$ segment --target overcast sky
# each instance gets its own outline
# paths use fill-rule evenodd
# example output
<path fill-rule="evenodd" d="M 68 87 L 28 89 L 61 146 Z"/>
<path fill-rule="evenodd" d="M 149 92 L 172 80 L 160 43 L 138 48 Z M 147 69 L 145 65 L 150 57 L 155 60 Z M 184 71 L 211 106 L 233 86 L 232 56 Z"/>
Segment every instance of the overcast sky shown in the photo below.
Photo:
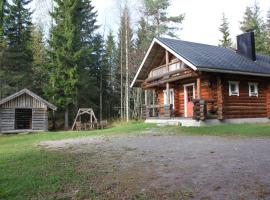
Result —
<path fill-rule="evenodd" d="M 218 28 L 221 22 L 222 12 L 224 12 L 229 20 L 230 24 L 231 34 L 233 41 L 237 34 L 241 33 L 239 27 L 239 23 L 242 19 L 246 6 L 253 5 L 255 0 L 171 0 L 172 4 L 168 12 L 172 15 L 176 15 L 181 13 L 185 13 L 185 19 L 182 25 L 183 29 L 179 34 L 180 38 L 184 40 L 209 44 L 217 45 L 221 36 L 219 32 Z M 102 31 L 106 31 L 109 29 L 117 30 L 119 22 L 119 11 L 120 5 L 119 0 L 93 0 L 93 3 L 98 11 L 99 17 L 98 16 L 99 23 L 105 27 Z M 257 0 L 260 6 L 262 11 L 261 15 L 265 17 L 267 12 L 270 8 L 270 0 Z M 137 4 L 138 0 L 130 3 L 133 10 L 133 12 L 137 12 L 138 8 Z M 135 27 L 137 19 L 133 17 L 132 22 Z M 132 15 L 135 16 L 138 18 L 138 15 Z"/>

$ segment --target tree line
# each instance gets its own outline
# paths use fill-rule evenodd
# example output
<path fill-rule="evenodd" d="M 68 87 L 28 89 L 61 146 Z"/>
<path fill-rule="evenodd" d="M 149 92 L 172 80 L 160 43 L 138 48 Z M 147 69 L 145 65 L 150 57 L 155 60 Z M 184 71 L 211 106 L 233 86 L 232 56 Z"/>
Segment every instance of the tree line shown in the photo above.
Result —
<path fill-rule="evenodd" d="M 266 18 L 265 20 L 261 13 L 262 12 L 260 7 L 257 1 L 256 0 L 252 6 L 247 6 L 244 13 L 243 18 L 239 25 L 240 25 L 240 29 L 243 33 L 249 31 L 254 31 L 256 47 L 256 52 L 267 55 L 270 55 L 270 8 L 268 12 L 267 13 Z M 221 20 L 222 22 L 219 28 L 220 32 L 222 33 L 222 37 L 220 41 L 220 45 L 224 47 L 235 47 L 230 36 L 230 31 L 228 18 L 224 15 L 226 14 L 224 12 Z"/>
<path fill-rule="evenodd" d="M 63 127 L 68 128 L 79 107 L 92 107 L 99 119 L 136 119 L 141 117 L 143 100 L 143 91 L 139 88 L 130 88 L 129 86 L 153 38 L 160 36 L 165 36 L 178 38 L 177 34 L 185 17 L 182 13 L 177 16 L 169 16 L 168 9 L 171 4 L 169 0 L 142 0 L 142 7 L 140 11 L 140 18 L 136 23 L 136 29 L 131 22 L 133 18 L 127 3 L 120 9 L 119 26 L 116 36 L 111 29 L 106 36 L 99 33 L 101 28 L 97 22 L 97 14 L 91 0 L 53 0 L 53 9 L 51 13 L 51 25 L 49 36 L 44 37 L 44 31 L 37 25 L 32 22 L 32 11 L 29 6 L 32 0 L 0 0 L 0 99 L 5 97 L 23 88 L 27 88 L 38 94 L 43 96 L 58 107 L 58 111 L 52 115 L 53 126 L 57 128 Z M 259 6 L 247 7 L 240 30 L 254 29 L 259 51 L 263 53 L 269 54 L 270 28 L 270 11 L 266 22 L 263 21 L 259 14 Z M 227 47 L 232 46 L 227 18 L 224 15 L 220 29 L 223 34 L 221 45 Z"/>

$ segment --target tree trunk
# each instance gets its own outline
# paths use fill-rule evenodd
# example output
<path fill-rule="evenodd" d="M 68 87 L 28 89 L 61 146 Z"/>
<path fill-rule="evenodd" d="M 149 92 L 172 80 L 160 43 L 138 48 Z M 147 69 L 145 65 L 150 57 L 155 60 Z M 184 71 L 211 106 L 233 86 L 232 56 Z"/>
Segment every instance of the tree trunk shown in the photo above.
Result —
<path fill-rule="evenodd" d="M 126 31 L 125 36 L 126 44 L 125 49 L 126 47 L 126 120 L 128 123 L 129 119 L 129 62 L 128 58 L 129 59 L 128 55 L 129 53 L 128 36 L 128 11 L 126 6 L 125 19 L 125 27 Z"/>
<path fill-rule="evenodd" d="M 65 112 L 65 122 L 64 126 L 65 130 L 68 130 L 69 128 L 69 110 L 67 105 Z"/>
<path fill-rule="evenodd" d="M 103 80 L 102 75 L 102 70 L 100 73 L 100 114 L 99 112 L 100 116 L 100 123 L 102 120 L 102 116 L 103 108 L 103 104 L 102 93 L 103 93 L 102 86 L 103 88 L 102 81 L 103 81 L 102 78 Z"/>

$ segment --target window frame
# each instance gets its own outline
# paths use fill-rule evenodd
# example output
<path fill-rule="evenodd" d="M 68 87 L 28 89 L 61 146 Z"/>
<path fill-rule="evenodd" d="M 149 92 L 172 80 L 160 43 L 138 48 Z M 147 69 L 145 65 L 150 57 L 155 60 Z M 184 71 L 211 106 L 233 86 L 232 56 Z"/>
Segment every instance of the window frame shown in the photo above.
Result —
<path fill-rule="evenodd" d="M 249 88 L 249 97 L 258 97 L 259 95 L 258 83 L 254 82 L 248 82 Z M 254 86 L 255 90 L 256 93 L 254 94 L 252 94 L 251 90 L 251 86 Z"/>
<path fill-rule="evenodd" d="M 239 96 L 240 95 L 239 88 L 239 81 L 229 81 L 229 96 Z M 236 87 L 236 90 L 234 94 L 233 91 L 232 93 L 231 86 L 233 83 Z"/>

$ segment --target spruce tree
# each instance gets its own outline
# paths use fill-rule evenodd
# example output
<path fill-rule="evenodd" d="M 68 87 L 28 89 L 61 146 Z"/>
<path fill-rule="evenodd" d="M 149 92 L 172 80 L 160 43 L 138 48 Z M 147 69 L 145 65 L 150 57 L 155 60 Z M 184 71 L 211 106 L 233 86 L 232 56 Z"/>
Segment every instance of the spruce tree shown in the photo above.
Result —
<path fill-rule="evenodd" d="M 117 73 L 117 56 L 116 45 L 114 39 L 113 33 L 110 29 L 105 45 L 105 50 L 103 58 L 105 76 L 107 72 L 107 84 L 108 86 L 106 90 L 107 94 L 110 94 L 111 98 L 106 98 L 105 101 L 105 105 L 109 105 L 110 106 L 106 106 L 107 116 L 110 118 L 114 116 L 117 111 L 116 109 L 118 100 L 117 95 L 117 89 L 116 91 L 117 85 L 116 81 Z"/>
<path fill-rule="evenodd" d="M 6 26 L 4 31 L 7 44 L 6 53 L 5 51 L 4 67 L 7 72 L 5 76 L 7 80 L 8 92 L 12 93 L 19 90 L 23 88 L 27 88 L 31 89 L 32 85 L 31 77 L 32 54 L 31 45 L 31 29 L 32 25 L 31 20 L 31 13 L 29 7 L 30 0 L 13 0 L 9 5 L 9 11 L 7 16 L 5 20 Z"/>
<path fill-rule="evenodd" d="M 262 18 L 260 13 L 261 11 L 259 6 L 257 2 L 255 1 L 254 5 L 250 7 L 250 6 L 247 7 L 245 13 L 244 12 L 244 17 L 242 22 L 240 22 L 240 29 L 244 32 L 250 31 L 254 31 L 255 37 L 256 47 L 256 51 L 260 53 L 267 53 L 267 48 L 265 44 L 266 36 L 265 24 L 263 18 Z"/>
<path fill-rule="evenodd" d="M 267 55 L 270 55 L 270 8 L 267 13 L 266 28 L 266 51 Z"/>
<path fill-rule="evenodd" d="M 42 31 L 40 27 L 33 27 L 32 32 L 32 39 L 31 48 L 33 52 L 32 74 L 33 80 L 32 78 L 32 83 L 33 85 L 32 90 L 36 93 L 41 95 L 43 92 L 43 88 L 46 83 L 47 83 L 48 79 L 48 66 L 47 68 L 48 63 L 48 59 L 46 50 L 45 43 L 43 40 L 44 36 Z"/>
<path fill-rule="evenodd" d="M 56 5 L 52 16 L 55 24 L 51 31 L 51 37 L 49 42 L 50 48 L 49 54 L 51 62 L 49 84 L 46 90 L 47 94 L 56 105 L 58 105 L 61 110 L 65 110 L 65 128 L 68 129 L 68 116 L 70 109 L 76 109 L 80 103 L 82 97 L 86 101 L 84 94 L 92 89 L 93 93 L 97 92 L 97 86 L 91 86 L 91 81 L 95 75 L 94 59 L 96 59 L 96 54 L 94 45 L 93 45 L 95 37 L 94 31 L 97 29 L 96 22 L 96 14 L 93 10 L 93 7 L 90 0 L 53 0 Z M 86 85 L 81 83 L 90 82 Z"/>
<path fill-rule="evenodd" d="M 169 16 L 168 13 L 168 9 L 170 5 L 171 5 L 170 0 L 145 0 L 143 1 L 144 3 L 145 15 L 149 20 L 150 32 L 151 30 L 152 37 L 159 36 L 167 35 L 171 37 L 177 37 L 176 31 L 180 29 L 179 26 L 182 22 L 184 19 L 184 14 L 181 14 L 177 16 Z"/>
<path fill-rule="evenodd" d="M 227 47 L 225 48 L 232 47 L 232 41 L 230 37 L 229 24 L 228 20 L 225 15 L 225 13 L 223 13 L 222 20 L 222 22 L 220 26 L 219 30 L 222 34 L 222 39 L 220 41 L 220 46 Z"/>

